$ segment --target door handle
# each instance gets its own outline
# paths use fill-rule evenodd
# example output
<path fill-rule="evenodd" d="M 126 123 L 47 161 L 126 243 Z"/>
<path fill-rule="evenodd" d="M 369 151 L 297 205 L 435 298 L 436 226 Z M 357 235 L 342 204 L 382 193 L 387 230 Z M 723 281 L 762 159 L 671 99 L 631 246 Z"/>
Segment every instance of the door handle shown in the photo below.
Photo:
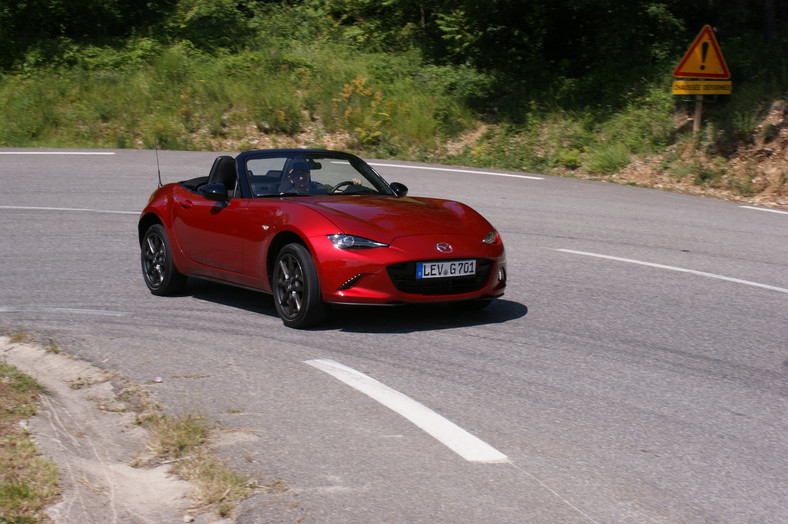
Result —
<path fill-rule="evenodd" d="M 178 202 L 181 207 L 186 209 L 190 208 L 194 205 L 192 201 L 190 199 L 186 199 Z"/>

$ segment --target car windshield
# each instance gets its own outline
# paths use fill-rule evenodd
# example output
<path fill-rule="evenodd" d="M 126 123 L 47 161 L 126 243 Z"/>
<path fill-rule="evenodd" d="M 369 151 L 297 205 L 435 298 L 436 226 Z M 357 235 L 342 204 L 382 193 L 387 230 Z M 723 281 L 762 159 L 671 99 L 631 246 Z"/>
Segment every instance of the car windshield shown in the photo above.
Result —
<path fill-rule="evenodd" d="M 254 197 L 315 195 L 339 195 L 360 194 L 393 195 L 392 191 L 383 179 L 364 162 L 358 158 L 319 153 L 299 153 L 290 154 L 253 156 L 247 159 L 245 164 L 251 191 Z"/>

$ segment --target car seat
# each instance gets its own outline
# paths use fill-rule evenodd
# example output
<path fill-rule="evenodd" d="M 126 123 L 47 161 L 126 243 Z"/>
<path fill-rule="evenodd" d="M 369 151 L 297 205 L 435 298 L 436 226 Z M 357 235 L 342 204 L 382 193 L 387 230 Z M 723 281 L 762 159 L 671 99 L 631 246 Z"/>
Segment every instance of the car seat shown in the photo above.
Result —
<path fill-rule="evenodd" d="M 237 175 L 234 157 L 224 155 L 216 158 L 211 169 L 207 184 L 222 183 L 227 190 L 228 194 L 232 195 L 235 191 Z"/>

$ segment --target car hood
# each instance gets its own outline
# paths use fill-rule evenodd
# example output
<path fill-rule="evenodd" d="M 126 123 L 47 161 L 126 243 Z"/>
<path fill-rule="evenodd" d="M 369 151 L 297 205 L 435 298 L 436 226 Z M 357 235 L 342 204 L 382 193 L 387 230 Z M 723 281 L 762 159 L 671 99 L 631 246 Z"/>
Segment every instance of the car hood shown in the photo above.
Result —
<path fill-rule="evenodd" d="M 440 199 L 412 197 L 348 196 L 317 199 L 303 203 L 322 215 L 336 225 L 340 232 L 356 235 L 387 243 L 399 237 L 429 234 L 474 235 L 486 235 L 492 227 L 484 218 L 468 206 L 458 202 Z"/>

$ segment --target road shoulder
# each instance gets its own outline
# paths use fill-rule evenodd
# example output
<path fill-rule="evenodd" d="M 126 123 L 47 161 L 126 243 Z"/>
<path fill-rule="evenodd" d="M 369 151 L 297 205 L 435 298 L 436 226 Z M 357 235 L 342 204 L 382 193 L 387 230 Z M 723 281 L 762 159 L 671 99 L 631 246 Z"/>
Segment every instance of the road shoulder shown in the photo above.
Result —
<path fill-rule="evenodd" d="M 28 426 L 40 451 L 57 465 L 63 500 L 46 511 L 58 523 L 109 522 L 151 522 L 162 523 L 191 521 L 188 511 L 192 503 L 189 494 L 192 485 L 169 474 L 169 465 L 150 466 L 152 455 L 145 446 L 150 440 L 148 431 L 136 423 L 136 414 L 118 399 L 118 378 L 110 372 L 96 368 L 86 363 L 27 344 L 11 344 L 7 337 L 0 337 L 0 357 L 38 381 L 46 390 L 41 397 L 39 413 L 28 421 Z"/>

